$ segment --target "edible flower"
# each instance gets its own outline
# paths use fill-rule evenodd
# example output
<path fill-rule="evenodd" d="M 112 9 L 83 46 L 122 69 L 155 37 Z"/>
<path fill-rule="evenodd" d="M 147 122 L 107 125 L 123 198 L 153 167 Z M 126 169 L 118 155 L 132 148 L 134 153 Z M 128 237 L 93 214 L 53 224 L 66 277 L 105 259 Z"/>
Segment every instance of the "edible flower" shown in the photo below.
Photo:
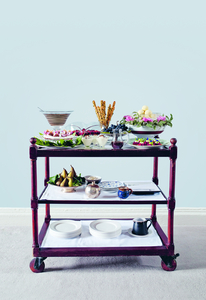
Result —
<path fill-rule="evenodd" d="M 150 118 L 143 117 L 142 120 L 145 122 L 152 122 L 154 121 Z"/>
<path fill-rule="evenodd" d="M 160 121 L 165 121 L 166 119 L 166 117 L 164 116 L 158 116 L 157 119 L 158 123 Z"/>
<path fill-rule="evenodd" d="M 129 115 L 125 115 L 127 116 L 124 116 L 125 120 L 128 122 L 133 121 L 135 119 Z"/>

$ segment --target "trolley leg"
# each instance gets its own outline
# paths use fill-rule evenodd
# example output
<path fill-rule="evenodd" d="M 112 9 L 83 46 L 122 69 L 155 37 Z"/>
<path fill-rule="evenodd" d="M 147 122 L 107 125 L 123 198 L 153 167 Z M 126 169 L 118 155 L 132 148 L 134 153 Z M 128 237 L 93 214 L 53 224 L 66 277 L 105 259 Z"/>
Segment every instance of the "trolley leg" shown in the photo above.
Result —
<path fill-rule="evenodd" d="M 168 248 L 174 251 L 173 234 L 174 223 L 174 219 L 175 199 L 175 172 L 176 164 L 177 152 L 177 148 L 175 145 L 177 141 L 175 140 L 177 139 L 172 139 L 170 140 L 171 144 L 170 149 L 171 150 L 170 159 L 170 170 L 169 189 L 168 206 Z"/>
<path fill-rule="evenodd" d="M 49 173 L 50 175 L 50 168 L 49 161 L 49 157 L 45 157 L 45 174 L 44 185 L 46 186 L 50 176 Z M 46 204 L 45 207 L 45 222 L 48 223 L 49 223 L 51 218 L 50 213 L 50 204 Z"/>
<path fill-rule="evenodd" d="M 153 176 L 152 180 L 157 186 L 158 184 L 158 157 L 154 157 L 153 168 Z M 156 222 L 157 219 L 156 214 L 156 204 L 152 204 L 152 207 L 151 218 L 153 222 Z"/>
<path fill-rule="evenodd" d="M 173 228 L 174 230 L 174 219 L 175 199 L 175 171 L 177 154 L 176 139 L 172 138 L 170 141 L 171 143 L 170 150 L 170 168 L 169 189 L 169 195 L 167 203 L 168 209 L 168 242 L 167 247 L 170 254 L 171 255 L 165 256 L 161 256 L 162 261 L 161 264 L 162 268 L 167 271 L 172 271 L 176 269 L 177 264 L 175 259 L 179 256 L 179 253 L 178 253 L 174 255 L 174 243 L 173 239 L 174 233 Z"/>
<path fill-rule="evenodd" d="M 31 169 L 31 201 L 32 217 L 32 221 L 33 241 L 33 248 L 37 248 L 39 247 L 38 242 L 38 206 L 37 187 L 37 177 L 36 156 L 35 139 L 31 139 L 30 153 Z"/>

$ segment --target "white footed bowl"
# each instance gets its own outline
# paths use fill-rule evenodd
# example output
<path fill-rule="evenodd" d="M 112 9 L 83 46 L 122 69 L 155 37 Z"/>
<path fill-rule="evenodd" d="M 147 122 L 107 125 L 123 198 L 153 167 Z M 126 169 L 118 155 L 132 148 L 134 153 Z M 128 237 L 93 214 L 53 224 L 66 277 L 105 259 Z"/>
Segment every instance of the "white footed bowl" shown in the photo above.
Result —
<path fill-rule="evenodd" d="M 128 129 L 132 131 L 130 132 L 139 138 L 144 138 L 149 137 L 153 138 L 158 135 L 162 133 L 164 131 L 165 127 L 166 126 L 158 127 L 158 126 L 154 129 L 146 126 L 138 127 L 130 125 Z"/>

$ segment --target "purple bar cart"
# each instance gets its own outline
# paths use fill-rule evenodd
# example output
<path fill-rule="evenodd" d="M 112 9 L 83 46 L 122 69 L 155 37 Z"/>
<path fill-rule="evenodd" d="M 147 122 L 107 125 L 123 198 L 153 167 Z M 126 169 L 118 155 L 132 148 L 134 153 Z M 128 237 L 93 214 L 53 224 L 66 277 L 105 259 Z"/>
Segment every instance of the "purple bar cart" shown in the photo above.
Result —
<path fill-rule="evenodd" d="M 161 257 L 161 265 L 164 270 L 168 271 L 172 271 L 176 269 L 176 257 L 180 255 L 174 253 L 173 231 L 174 223 L 175 195 L 175 171 L 177 155 L 176 138 L 170 140 L 170 146 L 157 149 L 122 149 L 118 150 L 108 149 L 97 150 L 93 149 L 89 150 L 81 149 L 53 148 L 36 146 L 36 138 L 30 138 L 31 183 L 31 207 L 32 213 L 33 251 L 33 258 L 30 263 L 30 268 L 33 272 L 38 273 L 43 271 L 45 267 L 44 260 L 48 257 L 57 257 L 92 256 L 138 256 L 142 255 L 151 256 L 155 255 Z M 152 181 L 158 186 L 158 157 L 169 157 L 170 162 L 169 187 L 169 196 L 167 197 L 161 192 L 165 200 L 139 200 L 138 198 L 130 202 L 129 198 L 124 200 L 106 200 L 92 199 L 92 201 L 87 199 L 75 200 L 54 200 L 42 199 L 41 196 L 47 188 L 47 182 L 50 176 L 50 157 L 126 157 L 154 157 Z M 148 246 L 140 247 L 136 246 L 130 247 L 126 246 L 116 247 L 96 247 L 92 246 L 84 247 L 46 247 L 42 246 L 42 242 L 46 234 L 52 219 L 50 215 L 50 205 L 53 204 L 116 204 L 120 205 L 129 204 L 151 204 L 151 214 L 152 224 L 158 235 L 161 240 L 161 246 Z M 45 188 L 39 198 L 37 194 L 37 157 L 45 157 L 45 178 L 44 182 Z M 167 205 L 168 211 L 168 234 L 166 235 L 157 221 L 156 212 L 156 204 L 162 204 Z M 39 233 L 38 228 L 38 204 L 45 204 L 45 220 Z"/>

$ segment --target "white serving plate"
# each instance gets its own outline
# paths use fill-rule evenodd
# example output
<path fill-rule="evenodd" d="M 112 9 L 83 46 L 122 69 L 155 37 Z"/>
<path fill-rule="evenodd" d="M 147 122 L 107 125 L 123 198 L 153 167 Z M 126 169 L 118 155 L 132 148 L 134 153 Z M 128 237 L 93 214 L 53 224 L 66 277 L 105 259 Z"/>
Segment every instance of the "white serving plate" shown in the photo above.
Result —
<path fill-rule="evenodd" d="M 63 136 L 65 137 L 59 136 L 51 136 L 44 134 L 43 137 L 45 140 L 54 141 L 60 141 L 61 139 L 64 140 L 75 140 L 76 138 L 77 137 L 72 135 L 68 136 Z"/>
<path fill-rule="evenodd" d="M 158 138 L 159 142 L 163 145 L 144 146 L 145 145 L 141 146 L 137 145 L 133 145 L 134 140 L 135 141 L 134 137 L 133 139 L 130 139 L 128 143 L 130 145 L 138 149 L 144 149 L 157 148 L 161 148 L 163 146 L 167 146 L 171 143 L 167 140 L 161 139 Z"/>
<path fill-rule="evenodd" d="M 122 231 L 121 224 L 118 222 L 113 220 L 105 219 L 98 219 L 100 220 L 96 220 L 90 223 L 89 227 L 89 231 L 92 236 L 99 238 L 112 238 L 116 237 L 120 235 Z"/>
<path fill-rule="evenodd" d="M 59 220 L 61 221 L 56 221 L 51 223 L 50 226 L 51 234 L 58 237 L 65 238 L 72 238 L 76 237 L 81 234 L 81 223 L 80 221 L 66 220 Z"/>
<path fill-rule="evenodd" d="M 138 149 L 157 149 L 162 147 L 164 145 L 150 145 L 152 146 L 144 145 L 140 146 L 142 145 L 134 145 L 132 146 Z"/>
<path fill-rule="evenodd" d="M 122 182 L 118 181 L 102 181 L 98 184 L 100 188 L 106 191 L 115 191 L 119 188 L 118 187 L 126 185 Z"/>

